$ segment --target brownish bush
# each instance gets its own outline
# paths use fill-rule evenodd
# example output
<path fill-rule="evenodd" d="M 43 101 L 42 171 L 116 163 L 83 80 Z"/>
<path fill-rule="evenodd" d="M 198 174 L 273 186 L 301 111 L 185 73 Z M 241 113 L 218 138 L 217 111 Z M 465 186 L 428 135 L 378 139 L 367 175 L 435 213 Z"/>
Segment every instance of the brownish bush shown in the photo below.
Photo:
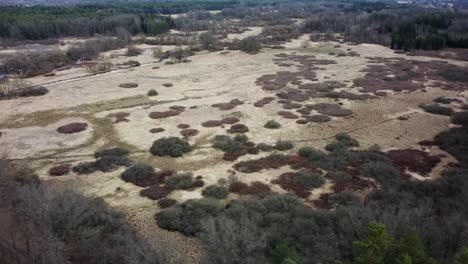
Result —
<path fill-rule="evenodd" d="M 266 105 L 267 104 L 271 103 L 274 99 L 274 97 L 265 97 L 261 99 L 254 103 L 254 106 L 258 107 L 262 107 Z"/>
<path fill-rule="evenodd" d="M 130 114 L 125 112 L 119 112 L 112 115 L 116 118 L 115 119 L 114 123 L 129 122 L 130 120 L 126 118 L 131 115 Z"/>
<path fill-rule="evenodd" d="M 158 127 L 160 128 L 154 128 L 150 129 L 150 133 L 156 134 L 154 133 L 160 133 L 165 131 L 165 129 Z"/>
<path fill-rule="evenodd" d="M 138 84 L 136 83 L 123 83 L 119 85 L 119 87 L 124 88 L 137 88 L 138 86 Z"/>
<path fill-rule="evenodd" d="M 412 172 L 416 172 L 423 176 L 428 175 L 437 164 L 441 161 L 440 157 L 436 156 L 432 156 L 428 153 L 420 150 L 412 149 L 403 149 L 401 150 L 392 150 L 387 153 L 389 157 L 393 162 L 393 164 L 397 167 L 403 172 L 407 169 Z"/>
<path fill-rule="evenodd" d="M 220 110 L 224 110 L 224 111 L 233 109 L 234 108 L 239 105 L 241 105 L 244 103 L 238 99 L 234 99 L 227 103 L 221 103 L 213 104 L 212 107 L 218 108 Z"/>
<path fill-rule="evenodd" d="M 232 125 L 228 131 L 228 133 L 245 133 L 249 131 L 248 127 L 246 125 L 242 124 L 235 124 L 233 125 Z"/>
<path fill-rule="evenodd" d="M 217 127 L 223 125 L 223 123 L 221 121 L 217 120 L 208 120 L 210 121 L 203 122 L 201 125 L 204 127 Z"/>
<path fill-rule="evenodd" d="M 327 122 L 331 121 L 331 118 L 329 116 L 323 115 L 314 115 L 310 116 L 307 116 L 306 119 L 308 122 L 316 122 L 318 123 L 323 122 Z"/>
<path fill-rule="evenodd" d="M 204 186 L 205 184 L 205 182 L 201 179 L 197 179 L 194 181 L 193 182 L 190 188 L 190 189 L 195 188 L 199 188 Z"/>
<path fill-rule="evenodd" d="M 186 129 L 190 127 L 190 125 L 186 124 L 179 124 L 177 127 L 180 129 Z"/>
<path fill-rule="evenodd" d="M 171 83 L 164 83 L 163 86 L 166 87 L 171 87 L 174 85 Z"/>
<path fill-rule="evenodd" d="M 164 186 L 154 185 L 153 185 L 141 191 L 140 190 L 140 195 L 148 198 L 154 200 L 158 200 L 170 194 L 173 191 L 169 188 Z"/>
<path fill-rule="evenodd" d="M 167 170 L 163 170 L 161 171 L 155 172 L 149 176 L 142 179 L 141 180 L 137 180 L 133 182 L 136 185 L 140 187 L 147 187 L 149 186 L 163 184 L 165 180 L 165 178 L 173 175 L 176 173 L 173 171 Z"/>
<path fill-rule="evenodd" d="M 258 196 L 262 198 L 267 196 L 271 194 L 271 190 L 270 186 L 261 182 L 257 181 L 253 182 L 249 185 L 245 183 L 241 182 L 233 182 L 229 187 L 229 191 L 233 193 L 236 193 L 242 195 L 254 195 Z"/>
<path fill-rule="evenodd" d="M 160 208 L 168 208 L 174 206 L 177 202 L 176 200 L 167 198 L 163 198 L 163 199 L 158 200 L 158 202 L 157 202 Z"/>
<path fill-rule="evenodd" d="M 159 119 L 166 118 L 178 115 L 182 113 L 180 111 L 172 110 L 169 110 L 165 111 L 157 112 L 159 111 L 153 112 L 152 111 L 149 115 L 150 118 L 155 119 Z"/>
<path fill-rule="evenodd" d="M 300 117 L 295 114 L 287 111 L 279 111 L 278 114 L 279 115 L 286 119 L 296 119 Z"/>
<path fill-rule="evenodd" d="M 185 137 L 190 137 L 195 136 L 200 132 L 196 129 L 184 129 L 180 131 L 180 134 Z"/>
<path fill-rule="evenodd" d="M 73 123 L 66 125 L 62 126 L 57 129 L 58 132 L 64 134 L 72 134 L 81 132 L 87 129 L 88 125 L 87 123 Z"/>
<path fill-rule="evenodd" d="M 182 112 L 183 110 L 184 112 L 185 108 L 184 106 L 173 105 L 175 106 L 170 106 L 169 109 Z"/>
<path fill-rule="evenodd" d="M 70 172 L 71 168 L 71 165 L 69 164 L 63 164 L 61 165 L 55 166 L 49 169 L 49 175 L 54 176 L 62 176 L 66 175 Z"/>

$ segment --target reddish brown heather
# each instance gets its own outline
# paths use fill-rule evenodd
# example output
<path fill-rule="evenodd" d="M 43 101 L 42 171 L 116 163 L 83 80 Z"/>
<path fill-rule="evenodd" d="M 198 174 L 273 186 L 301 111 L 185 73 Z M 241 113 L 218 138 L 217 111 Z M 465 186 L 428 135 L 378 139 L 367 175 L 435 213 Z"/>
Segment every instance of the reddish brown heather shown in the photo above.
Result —
<path fill-rule="evenodd" d="M 62 126 L 57 129 L 58 132 L 64 134 L 72 134 L 81 132 L 87 129 L 88 125 L 87 123 L 73 123 L 66 125 Z"/>
<path fill-rule="evenodd" d="M 246 125 L 242 124 L 238 123 L 240 124 L 235 124 L 230 127 L 230 129 L 226 132 L 231 133 L 245 133 L 249 131 L 248 127 Z"/>
<path fill-rule="evenodd" d="M 196 129 L 184 129 L 180 131 L 180 134 L 185 137 L 190 137 L 198 135 L 199 131 Z"/>
<path fill-rule="evenodd" d="M 261 198 L 265 197 L 271 194 L 271 190 L 270 186 L 261 182 L 257 181 L 250 183 L 250 185 L 247 184 L 242 182 L 233 182 L 229 187 L 229 191 L 233 193 L 236 193 L 240 195 L 255 195 Z"/>
<path fill-rule="evenodd" d="M 168 208 L 174 206 L 177 202 L 176 200 L 167 198 L 163 198 L 163 199 L 158 200 L 158 202 L 157 202 L 160 208 Z"/>
<path fill-rule="evenodd" d="M 180 111 L 172 110 L 167 110 L 169 111 L 164 111 L 160 112 L 156 111 L 157 112 L 151 112 L 149 115 L 150 118 L 155 119 L 159 119 L 166 118 L 179 115 L 181 113 Z"/>
<path fill-rule="evenodd" d="M 160 133 L 165 131 L 165 129 L 158 127 L 160 128 L 154 128 L 150 129 L 150 133 L 154 133 L 152 134 L 156 133 Z"/>
<path fill-rule="evenodd" d="M 71 166 L 70 164 L 64 164 L 56 166 L 55 166 L 49 169 L 49 175 L 54 176 L 62 176 L 66 175 L 70 172 Z"/>
<path fill-rule="evenodd" d="M 152 186 L 140 191 L 140 195 L 144 197 L 146 197 L 153 200 L 157 200 L 162 198 L 168 195 L 173 191 L 167 187 L 163 186 L 156 185 L 152 185 Z"/>
<path fill-rule="evenodd" d="M 412 172 L 418 173 L 423 176 L 427 176 L 437 164 L 441 161 L 440 157 L 436 156 L 432 156 L 428 153 L 420 150 L 412 149 L 403 149 L 399 150 L 392 150 L 387 153 L 388 157 L 392 160 L 394 165 L 404 172 L 407 169 Z"/>
<path fill-rule="evenodd" d="M 217 127 L 223 125 L 223 123 L 221 121 L 217 120 L 208 120 L 210 121 L 203 122 L 201 125 L 204 127 Z"/>

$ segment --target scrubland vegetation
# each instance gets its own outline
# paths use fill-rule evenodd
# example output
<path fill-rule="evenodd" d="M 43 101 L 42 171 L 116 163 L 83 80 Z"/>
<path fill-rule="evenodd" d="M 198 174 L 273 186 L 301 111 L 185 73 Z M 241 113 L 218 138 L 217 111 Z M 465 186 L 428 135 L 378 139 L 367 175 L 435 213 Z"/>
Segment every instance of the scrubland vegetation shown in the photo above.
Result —
<path fill-rule="evenodd" d="M 356 263 L 395 264 L 468 263 L 468 76 L 468 13 L 461 4 L 453 8 L 430 8 L 416 4 L 327 1 L 184 1 L 117 3 L 106 5 L 0 7 L 0 100 L 6 115 L 0 119 L 0 140 L 16 157 L 0 157 L 0 263 L 152 263 L 257 264 Z"/>

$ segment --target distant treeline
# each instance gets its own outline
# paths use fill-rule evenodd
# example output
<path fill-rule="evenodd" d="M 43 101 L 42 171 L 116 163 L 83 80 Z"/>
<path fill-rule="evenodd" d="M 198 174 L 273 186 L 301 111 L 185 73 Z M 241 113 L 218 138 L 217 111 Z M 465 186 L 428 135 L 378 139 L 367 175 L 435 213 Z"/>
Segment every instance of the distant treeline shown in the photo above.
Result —
<path fill-rule="evenodd" d="M 239 3 L 236 1 L 178 1 L 172 2 L 122 4 L 77 6 L 59 7 L 60 6 L 6 7 L 0 8 L 0 38 L 20 40 L 37 40 L 70 36 L 85 37 L 97 34 L 114 34 L 117 28 L 124 28 L 132 34 L 142 33 L 147 34 L 158 34 L 166 32 L 174 26 L 173 20 L 169 17 L 159 15 L 185 12 L 194 9 L 220 9 Z"/>

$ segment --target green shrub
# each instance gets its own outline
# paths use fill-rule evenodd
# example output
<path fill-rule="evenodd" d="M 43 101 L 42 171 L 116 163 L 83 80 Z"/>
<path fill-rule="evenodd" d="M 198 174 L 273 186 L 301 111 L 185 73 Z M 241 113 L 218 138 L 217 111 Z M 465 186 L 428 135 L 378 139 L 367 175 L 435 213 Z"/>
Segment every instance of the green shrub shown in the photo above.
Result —
<path fill-rule="evenodd" d="M 226 135 L 219 135 L 214 138 L 213 148 L 214 148 L 230 153 L 240 151 L 242 148 L 243 143 L 244 145 L 244 140 L 246 143 L 249 139 L 245 136 L 241 136 L 241 135 L 237 136 L 233 139 L 230 137 Z"/>
<path fill-rule="evenodd" d="M 205 197 L 210 197 L 218 199 L 223 199 L 227 197 L 229 193 L 229 190 L 225 187 L 224 186 L 210 185 L 211 186 L 207 186 L 202 192 L 202 195 Z"/>
<path fill-rule="evenodd" d="M 263 143 L 259 143 L 257 146 L 258 149 L 264 151 L 269 151 L 273 150 L 273 146 L 272 146 L 268 144 Z"/>
<path fill-rule="evenodd" d="M 159 93 L 155 90 L 154 89 L 150 89 L 147 94 L 147 96 L 151 96 L 149 97 L 153 96 L 157 96 L 158 94 Z"/>
<path fill-rule="evenodd" d="M 111 148 L 99 150 L 94 153 L 94 157 L 97 158 L 108 156 L 112 156 L 117 157 L 125 156 L 129 154 L 129 151 L 126 149 L 118 147 L 114 147 L 116 148 Z"/>
<path fill-rule="evenodd" d="M 281 161 L 286 159 L 287 157 L 286 155 L 279 153 L 275 153 L 277 152 L 273 153 L 267 156 L 268 159 L 275 161 Z"/>
<path fill-rule="evenodd" d="M 190 173 L 185 173 L 183 174 L 179 174 L 167 177 L 165 180 L 165 185 L 173 189 L 181 189 L 185 190 L 190 188 L 192 186 L 193 182 L 193 175 Z"/>
<path fill-rule="evenodd" d="M 157 214 L 156 218 L 158 226 L 164 229 L 174 231 L 178 231 L 186 235 L 193 236 L 201 231 L 201 222 L 205 221 L 208 217 L 215 216 L 221 212 L 224 208 L 223 204 L 220 200 L 212 198 L 205 198 L 197 200 L 189 200 L 182 204 L 163 210 Z"/>
<path fill-rule="evenodd" d="M 452 108 L 439 105 L 440 104 L 421 104 L 420 107 L 421 108 L 425 111 L 429 113 L 440 115 L 451 116 L 454 112 Z"/>
<path fill-rule="evenodd" d="M 299 172 L 295 177 L 294 180 L 295 184 L 296 184 L 305 188 L 308 189 L 321 187 L 325 182 L 324 178 L 318 173 L 303 172 Z"/>
<path fill-rule="evenodd" d="M 363 176 L 375 179 L 382 185 L 391 186 L 398 184 L 400 181 L 400 172 L 394 167 L 390 163 L 384 162 L 368 162 L 361 166 L 360 171 Z"/>
<path fill-rule="evenodd" d="M 101 158 L 97 159 L 95 163 L 95 167 L 99 170 L 103 172 L 108 172 L 112 171 L 116 169 L 120 166 L 125 166 L 127 167 L 131 165 L 131 161 L 129 160 L 127 156 L 102 156 Z"/>
<path fill-rule="evenodd" d="M 286 141 L 278 140 L 275 145 L 275 148 L 278 150 L 282 151 L 292 149 L 294 146 L 291 141 Z"/>
<path fill-rule="evenodd" d="M 327 174 L 326 177 L 334 181 L 335 182 L 343 182 L 348 181 L 352 179 L 352 176 L 345 172 L 341 171 L 332 171 Z"/>
<path fill-rule="evenodd" d="M 149 177 L 154 174 L 155 171 L 154 168 L 148 165 L 142 164 L 136 164 L 125 170 L 121 175 L 121 179 L 127 182 L 131 182 L 135 184 L 135 183 L 143 181 L 148 177 Z"/>
<path fill-rule="evenodd" d="M 355 194 L 350 192 L 346 191 L 330 195 L 329 202 L 332 204 L 336 206 L 356 206 L 360 204 L 361 202 L 360 198 Z"/>
<path fill-rule="evenodd" d="M 312 161 L 317 161 L 325 158 L 326 156 L 326 155 L 323 151 L 310 147 L 303 147 L 299 149 L 298 154 L 302 157 L 306 158 Z"/>
<path fill-rule="evenodd" d="M 180 138 L 176 137 L 165 137 L 155 141 L 150 149 L 150 151 L 153 155 L 162 156 L 180 157 L 185 153 L 192 151 L 192 148 L 188 142 Z"/>
<path fill-rule="evenodd" d="M 451 119 L 451 122 L 454 124 L 463 125 L 461 126 L 468 127 L 468 111 L 464 111 L 462 112 L 458 112 L 453 115 Z"/>
<path fill-rule="evenodd" d="M 79 174 L 88 174 L 96 172 L 98 169 L 96 166 L 95 162 L 82 162 L 84 163 L 80 163 L 71 169 L 76 173 Z"/>
<path fill-rule="evenodd" d="M 278 122 L 274 120 L 270 120 L 265 123 L 264 127 L 270 129 L 277 129 L 281 127 L 281 124 Z"/>
<path fill-rule="evenodd" d="M 335 135 L 335 139 L 336 139 L 338 143 L 341 143 L 349 147 L 357 147 L 359 146 L 359 142 L 348 135 L 349 134 L 343 133 L 339 133 Z"/>
<path fill-rule="evenodd" d="M 346 143 L 337 141 L 326 145 L 325 148 L 327 151 L 332 152 L 344 151 L 348 149 L 348 145 Z"/>

